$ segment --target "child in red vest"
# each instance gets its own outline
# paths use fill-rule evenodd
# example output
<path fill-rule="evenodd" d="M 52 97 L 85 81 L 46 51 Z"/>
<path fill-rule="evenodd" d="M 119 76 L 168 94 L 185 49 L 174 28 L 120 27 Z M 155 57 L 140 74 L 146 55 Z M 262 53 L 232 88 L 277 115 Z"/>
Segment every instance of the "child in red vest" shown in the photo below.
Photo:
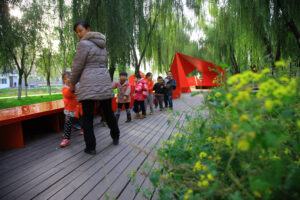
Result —
<path fill-rule="evenodd" d="M 144 80 L 139 73 L 136 73 L 134 78 L 135 82 L 135 86 L 134 101 L 134 112 L 136 113 L 135 118 L 139 118 L 144 119 L 146 114 L 145 107 L 145 102 L 144 102 L 148 95 L 148 88 L 147 84 Z M 142 111 L 142 115 L 139 114 L 140 111 Z"/>
<path fill-rule="evenodd" d="M 127 80 L 128 75 L 127 72 L 120 72 L 119 75 L 120 80 L 117 82 L 113 82 L 113 86 L 114 90 L 116 87 L 118 91 L 117 96 L 117 100 L 118 106 L 116 114 L 116 118 L 118 122 L 119 119 L 121 110 L 124 104 L 127 114 L 127 121 L 125 122 L 130 122 L 131 120 L 131 115 L 129 106 L 130 106 L 131 99 L 130 95 L 131 91 L 131 87 L 128 81 Z"/>
<path fill-rule="evenodd" d="M 62 76 L 65 87 L 62 88 L 63 99 L 65 107 L 64 110 L 65 118 L 64 133 L 64 137 L 61 143 L 60 144 L 61 147 L 64 147 L 70 145 L 70 138 L 72 126 L 72 120 L 75 118 L 79 118 L 79 114 L 83 115 L 82 114 L 81 104 L 76 100 L 76 96 L 71 92 L 70 87 L 70 80 L 69 80 L 71 73 L 69 72 L 64 72 Z M 83 134 L 83 132 L 80 133 Z"/>
<path fill-rule="evenodd" d="M 152 79 L 153 76 L 151 72 L 148 72 L 146 75 L 146 82 L 148 86 L 148 95 L 146 99 L 145 100 L 145 111 L 147 111 L 147 106 L 148 102 L 150 106 L 150 113 L 148 114 L 152 115 L 154 113 L 153 110 L 153 89 L 154 83 Z"/>

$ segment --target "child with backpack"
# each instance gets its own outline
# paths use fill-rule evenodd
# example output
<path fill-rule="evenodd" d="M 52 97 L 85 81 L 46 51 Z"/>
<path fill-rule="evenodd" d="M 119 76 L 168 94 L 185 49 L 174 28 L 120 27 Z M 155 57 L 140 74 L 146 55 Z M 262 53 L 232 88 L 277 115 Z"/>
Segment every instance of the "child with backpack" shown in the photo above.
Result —
<path fill-rule="evenodd" d="M 144 79 L 142 79 L 141 75 L 138 73 L 136 73 L 134 78 L 135 82 L 135 86 L 134 101 L 134 106 L 135 118 L 137 118 L 144 119 L 146 114 L 145 108 L 145 104 L 144 102 L 148 95 L 148 88 L 147 84 Z M 142 113 L 140 116 L 139 112 L 142 111 Z"/>
<path fill-rule="evenodd" d="M 152 78 L 153 76 L 151 72 L 149 72 L 146 74 L 146 78 L 145 82 L 146 80 L 148 87 L 148 95 L 146 99 L 145 100 L 145 111 L 147 111 L 147 105 L 149 102 L 150 108 L 150 113 L 148 114 L 152 115 L 153 113 L 153 86 L 154 84 Z"/>
<path fill-rule="evenodd" d="M 159 103 L 159 107 L 160 111 L 164 110 L 163 109 L 163 104 L 164 98 L 166 91 L 165 84 L 163 79 L 160 75 L 157 79 L 157 84 L 156 82 L 153 88 L 153 91 L 155 91 L 155 100 L 154 98 L 155 108 L 157 108 L 158 106 Z"/>
<path fill-rule="evenodd" d="M 128 81 L 127 80 L 128 75 L 127 72 L 120 72 L 119 75 L 119 81 L 117 82 L 112 82 L 114 90 L 116 87 L 118 91 L 117 96 L 117 100 L 118 106 L 116 114 L 117 123 L 119 121 L 120 113 L 122 109 L 123 105 L 124 105 L 126 110 L 127 116 L 127 120 L 124 122 L 130 122 L 131 120 L 131 115 L 129 106 L 130 106 L 131 99 L 130 95 L 131 91 L 131 87 Z"/>
<path fill-rule="evenodd" d="M 60 144 L 61 147 L 65 147 L 69 145 L 70 145 L 70 139 L 72 127 L 72 122 L 74 118 L 79 118 L 79 114 L 83 115 L 82 114 L 81 104 L 76 100 L 76 96 L 74 95 L 70 89 L 71 84 L 70 81 L 70 77 L 71 73 L 69 72 L 64 72 L 62 76 L 65 87 L 62 88 L 63 99 L 65 107 L 64 109 L 65 119 L 64 130 L 64 134 L 62 142 Z M 81 134 L 83 134 L 83 131 L 81 131 Z"/>

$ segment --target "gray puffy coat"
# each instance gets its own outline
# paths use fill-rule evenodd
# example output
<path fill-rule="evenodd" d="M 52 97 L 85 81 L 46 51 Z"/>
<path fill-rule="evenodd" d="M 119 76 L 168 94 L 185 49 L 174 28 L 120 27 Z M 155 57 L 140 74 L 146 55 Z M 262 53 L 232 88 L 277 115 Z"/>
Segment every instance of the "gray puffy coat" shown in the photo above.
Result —
<path fill-rule="evenodd" d="M 70 81 L 72 85 L 76 85 L 79 81 L 79 86 L 77 90 L 76 89 L 76 94 L 78 101 L 87 100 L 102 100 L 114 98 L 114 94 L 110 77 L 107 67 L 107 53 L 106 49 L 105 36 L 100 33 L 96 32 L 88 32 L 82 39 L 78 44 L 76 54 L 73 61 L 71 76 Z"/>

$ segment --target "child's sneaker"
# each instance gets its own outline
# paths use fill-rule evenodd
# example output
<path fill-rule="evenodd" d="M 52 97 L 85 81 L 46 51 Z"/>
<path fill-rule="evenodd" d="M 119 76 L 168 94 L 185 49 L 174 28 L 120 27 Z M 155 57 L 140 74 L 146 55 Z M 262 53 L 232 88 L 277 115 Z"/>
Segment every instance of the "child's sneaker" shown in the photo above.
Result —
<path fill-rule="evenodd" d="M 152 115 L 155 113 L 152 111 L 151 110 L 149 114 Z"/>
<path fill-rule="evenodd" d="M 75 129 L 80 130 L 81 128 L 79 124 L 74 124 L 72 125 Z"/>
<path fill-rule="evenodd" d="M 70 145 L 70 140 L 68 139 L 63 139 L 61 143 L 60 144 L 61 147 L 65 147 L 69 145 Z"/>
<path fill-rule="evenodd" d="M 84 135 L 84 131 L 82 130 L 81 129 L 80 135 Z"/>
<path fill-rule="evenodd" d="M 145 117 L 146 116 L 142 114 L 140 117 L 140 119 L 144 119 Z"/>
<path fill-rule="evenodd" d="M 138 118 L 140 118 L 140 117 L 139 113 L 136 113 L 135 116 L 136 120 Z"/>

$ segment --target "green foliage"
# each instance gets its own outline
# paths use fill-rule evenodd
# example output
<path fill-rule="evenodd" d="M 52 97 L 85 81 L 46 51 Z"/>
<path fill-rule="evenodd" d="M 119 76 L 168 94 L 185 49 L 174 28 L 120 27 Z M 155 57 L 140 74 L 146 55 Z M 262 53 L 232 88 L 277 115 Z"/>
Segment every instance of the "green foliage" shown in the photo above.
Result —
<path fill-rule="evenodd" d="M 37 96 L 29 97 L 25 97 L 21 99 L 14 99 L 16 98 L 10 99 L 12 98 L 6 99 L 0 99 L 0 109 L 10 108 L 15 107 L 21 106 L 28 105 L 45 102 L 53 101 L 62 99 L 62 94 L 57 94 L 53 95 Z"/>
<path fill-rule="evenodd" d="M 214 1 L 200 0 L 194 1 L 187 1 L 187 5 L 194 10 L 198 17 L 200 26 L 203 27 L 206 38 L 200 42 L 202 45 L 201 53 L 207 60 L 211 60 L 217 63 L 219 62 L 226 63 L 232 66 L 231 71 L 234 74 L 241 71 L 250 70 L 255 71 L 260 70 L 267 66 L 274 70 L 275 67 L 274 62 L 280 60 L 292 61 L 297 60 L 299 63 L 300 49 L 300 37 L 299 33 L 300 27 L 300 20 L 299 13 L 295 11 L 300 9 L 298 0 L 287 1 L 277 0 L 252 0 L 238 1 L 232 0 L 226 1 L 212 0 Z"/>
<path fill-rule="evenodd" d="M 158 159 L 159 167 L 151 173 L 150 179 L 154 186 L 158 186 L 160 199 L 300 199 L 299 191 L 300 159 L 299 137 L 300 129 L 300 95 L 299 91 L 300 79 L 293 78 L 289 80 L 285 75 L 277 79 L 267 77 L 270 70 L 266 69 L 259 73 L 247 72 L 230 77 L 227 82 L 227 86 L 214 89 L 205 97 L 205 105 L 198 110 L 194 116 L 187 118 L 187 124 L 168 140 L 164 142 L 162 148 L 158 150 Z M 210 114 L 205 118 L 202 111 L 206 107 Z M 254 85 L 258 85 L 259 91 L 252 90 Z"/>

